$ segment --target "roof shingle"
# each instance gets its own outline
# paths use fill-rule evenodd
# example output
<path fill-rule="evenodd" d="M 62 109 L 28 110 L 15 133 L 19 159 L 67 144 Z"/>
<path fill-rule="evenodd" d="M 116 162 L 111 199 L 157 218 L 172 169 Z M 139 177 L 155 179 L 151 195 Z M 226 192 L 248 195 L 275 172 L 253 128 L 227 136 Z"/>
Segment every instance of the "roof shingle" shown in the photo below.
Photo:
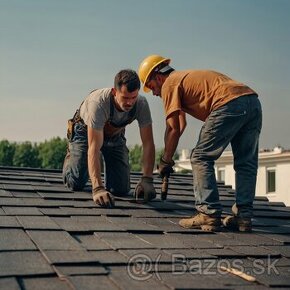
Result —
<path fill-rule="evenodd" d="M 0 289 L 18 290 L 45 289 L 127 289 L 185 289 L 268 289 L 274 287 L 290 288 L 289 272 L 290 268 L 290 208 L 285 207 L 280 203 L 270 203 L 264 198 L 256 198 L 254 205 L 253 233 L 248 234 L 227 232 L 211 233 L 195 230 L 187 230 L 179 227 L 178 220 L 185 216 L 191 216 L 194 211 L 194 200 L 192 190 L 192 179 L 191 175 L 173 174 L 170 180 L 168 199 L 164 203 L 159 198 L 147 204 L 138 204 L 130 197 L 116 197 L 116 208 L 106 209 L 96 206 L 91 199 L 90 186 L 83 192 L 71 192 L 62 185 L 61 171 L 34 169 L 0 167 Z M 219 183 L 220 197 L 225 213 L 229 213 L 234 202 L 233 189 Z M 256 282 L 249 282 L 237 276 L 221 271 L 221 266 L 238 268 L 256 278 Z M 131 173 L 132 189 L 140 177 L 139 173 Z M 160 192 L 161 182 L 156 176 L 155 181 L 156 190 Z"/>

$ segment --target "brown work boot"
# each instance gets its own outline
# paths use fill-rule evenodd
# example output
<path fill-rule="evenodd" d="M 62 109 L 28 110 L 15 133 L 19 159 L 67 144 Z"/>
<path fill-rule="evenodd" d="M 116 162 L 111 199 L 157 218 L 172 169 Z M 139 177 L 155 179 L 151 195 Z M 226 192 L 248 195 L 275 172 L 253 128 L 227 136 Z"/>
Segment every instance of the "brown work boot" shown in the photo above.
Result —
<path fill-rule="evenodd" d="M 181 219 L 179 222 L 179 225 L 184 228 L 190 229 L 192 228 L 201 229 L 204 231 L 218 231 L 220 230 L 221 222 L 220 217 L 211 215 L 207 215 L 199 212 L 190 218 Z"/>
<path fill-rule="evenodd" d="M 232 207 L 233 216 L 226 216 L 223 220 L 222 222 L 224 227 L 232 231 L 249 232 L 253 231 L 252 230 L 252 223 L 251 218 L 247 217 L 239 217 L 237 216 L 238 212 L 238 209 L 235 203 Z"/>

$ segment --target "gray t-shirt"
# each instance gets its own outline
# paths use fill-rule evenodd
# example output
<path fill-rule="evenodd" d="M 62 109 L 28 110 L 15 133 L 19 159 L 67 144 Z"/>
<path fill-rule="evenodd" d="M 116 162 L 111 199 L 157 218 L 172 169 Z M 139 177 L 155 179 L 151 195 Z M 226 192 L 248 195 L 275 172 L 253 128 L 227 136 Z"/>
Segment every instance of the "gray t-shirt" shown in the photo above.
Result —
<path fill-rule="evenodd" d="M 110 117 L 110 100 L 112 95 L 111 92 L 111 88 L 106 88 L 102 89 L 98 89 L 93 91 L 89 95 L 84 101 L 80 109 L 80 115 L 86 125 L 95 129 L 103 129 L 106 123 Z M 139 127 L 144 127 L 148 125 L 152 124 L 152 120 L 150 111 L 148 103 L 145 97 L 138 95 L 136 103 L 136 109 L 135 116 L 132 117 L 137 120 Z M 125 122 L 131 118 L 129 112 L 121 112 L 117 110 L 114 105 L 114 110 L 113 117 L 111 121 L 116 124 L 121 124 Z"/>

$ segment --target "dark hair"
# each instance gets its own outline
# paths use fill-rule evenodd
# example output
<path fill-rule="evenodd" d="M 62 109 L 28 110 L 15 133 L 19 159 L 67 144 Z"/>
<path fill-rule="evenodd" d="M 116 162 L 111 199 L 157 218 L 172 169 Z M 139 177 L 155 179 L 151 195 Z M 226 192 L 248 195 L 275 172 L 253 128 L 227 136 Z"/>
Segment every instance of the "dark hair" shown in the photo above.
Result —
<path fill-rule="evenodd" d="M 132 92 L 140 89 L 140 82 L 139 78 L 137 74 L 134 70 L 129 69 L 125 69 L 118 72 L 115 77 L 114 84 L 114 88 L 120 90 L 123 85 L 127 87 L 128 92 Z"/>

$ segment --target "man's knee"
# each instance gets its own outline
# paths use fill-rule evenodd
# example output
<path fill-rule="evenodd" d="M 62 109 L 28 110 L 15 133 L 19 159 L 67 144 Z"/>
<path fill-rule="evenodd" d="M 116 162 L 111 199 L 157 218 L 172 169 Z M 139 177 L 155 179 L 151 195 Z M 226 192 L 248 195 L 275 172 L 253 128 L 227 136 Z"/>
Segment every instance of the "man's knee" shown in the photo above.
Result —
<path fill-rule="evenodd" d="M 63 181 L 67 188 L 73 191 L 78 191 L 83 189 L 86 183 L 86 180 L 77 179 L 75 178 L 70 174 L 67 174 L 63 175 Z"/>

